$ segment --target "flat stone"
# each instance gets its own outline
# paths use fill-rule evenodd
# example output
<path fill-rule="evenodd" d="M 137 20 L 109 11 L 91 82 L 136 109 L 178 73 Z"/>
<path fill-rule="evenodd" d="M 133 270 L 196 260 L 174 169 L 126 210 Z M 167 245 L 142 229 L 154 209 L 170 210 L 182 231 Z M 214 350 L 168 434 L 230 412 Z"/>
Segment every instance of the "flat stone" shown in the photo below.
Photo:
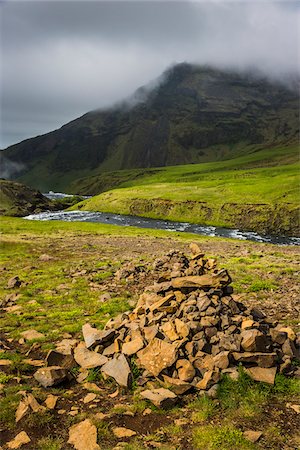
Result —
<path fill-rule="evenodd" d="M 174 393 L 167 389 L 161 388 L 159 389 L 148 390 L 141 392 L 141 396 L 146 399 L 151 401 L 154 405 L 160 408 L 166 409 L 173 406 L 176 402 L 177 401 L 177 397 Z"/>
<path fill-rule="evenodd" d="M 241 324 L 241 329 L 244 330 L 251 328 L 252 328 L 255 323 L 255 321 L 251 319 L 245 319 L 247 320 L 243 320 Z"/>
<path fill-rule="evenodd" d="M 54 386 L 59 384 L 65 380 L 67 376 L 67 370 L 62 368 L 58 366 L 49 366 L 51 367 L 42 368 L 38 369 L 34 374 L 34 377 L 44 388 Z"/>
<path fill-rule="evenodd" d="M 48 409 L 55 409 L 55 407 L 57 403 L 59 397 L 51 394 L 49 395 L 48 395 L 45 401 L 45 404 Z"/>
<path fill-rule="evenodd" d="M 82 331 L 85 343 L 87 348 L 113 340 L 115 333 L 116 332 L 112 329 L 106 330 L 99 330 L 95 328 L 94 328 L 88 323 L 86 323 L 86 324 L 82 326 Z"/>
<path fill-rule="evenodd" d="M 257 442 L 259 440 L 263 433 L 259 431 L 249 430 L 248 430 L 243 433 L 243 434 L 245 438 L 253 443 Z"/>
<path fill-rule="evenodd" d="M 28 435 L 25 431 L 21 431 L 14 439 L 10 441 L 6 444 L 9 449 L 17 449 L 26 444 L 30 442 L 31 442 L 31 440 Z"/>
<path fill-rule="evenodd" d="M 78 340 L 76 339 L 72 339 L 66 338 L 56 344 L 56 351 L 65 355 L 69 355 L 73 354 L 73 351 L 76 346 L 77 346 L 78 342 Z"/>
<path fill-rule="evenodd" d="M 106 364 L 102 366 L 101 371 L 107 375 L 113 377 L 119 385 L 125 387 L 130 388 L 132 381 L 132 374 L 126 358 L 123 354 L 119 354 L 114 356 L 114 358 L 106 363 Z"/>
<path fill-rule="evenodd" d="M 12 361 L 7 359 L 0 359 L 0 366 L 8 366 L 12 365 Z"/>
<path fill-rule="evenodd" d="M 101 389 L 99 386 L 92 382 L 87 382 L 83 384 L 83 388 L 89 390 L 99 392 L 100 392 L 104 389 Z"/>
<path fill-rule="evenodd" d="M 197 255 L 202 254 L 204 257 L 204 255 L 201 251 L 200 247 L 196 244 L 195 243 L 191 243 L 189 246 L 190 249 L 193 255 Z"/>
<path fill-rule="evenodd" d="M 83 399 L 83 403 L 85 404 L 89 403 L 93 401 L 97 398 L 97 395 L 93 393 L 88 393 Z"/>
<path fill-rule="evenodd" d="M 144 343 L 142 338 L 136 338 L 132 340 L 123 344 L 122 349 L 122 353 L 126 355 L 131 355 L 135 354 L 144 347 Z"/>
<path fill-rule="evenodd" d="M 28 365 L 30 365 L 34 367 L 40 367 L 44 366 L 44 361 L 40 360 L 24 359 L 23 362 Z"/>
<path fill-rule="evenodd" d="M 284 343 L 287 338 L 288 337 L 286 332 L 280 331 L 276 329 L 271 329 L 270 332 L 271 337 L 272 341 L 280 345 L 284 344 Z"/>
<path fill-rule="evenodd" d="M 148 345 L 146 348 L 138 352 L 138 357 L 142 366 L 150 372 L 153 376 L 158 376 L 161 371 L 166 368 L 171 366 L 176 360 L 177 356 L 177 346 L 174 344 L 170 344 L 155 337 Z"/>
<path fill-rule="evenodd" d="M 97 443 L 97 430 L 96 426 L 92 424 L 92 422 L 88 419 L 72 426 L 69 430 L 69 437 L 68 444 L 73 445 L 76 450 L 100 450 L 100 446 Z"/>
<path fill-rule="evenodd" d="M 179 289 L 186 288 L 219 288 L 224 287 L 231 283 L 231 279 L 226 270 L 222 270 L 216 274 L 208 274 L 197 276 L 189 276 L 176 278 L 172 279 L 171 283 L 173 288 Z"/>
<path fill-rule="evenodd" d="M 85 344 L 86 343 L 80 342 L 74 351 L 74 358 L 75 360 L 82 368 L 87 369 L 99 367 L 103 366 L 108 360 L 108 358 L 107 357 L 93 351 L 88 350 Z"/>
<path fill-rule="evenodd" d="M 192 384 L 188 383 L 177 378 L 173 378 L 166 375 L 163 375 L 164 382 L 166 383 L 167 387 L 171 387 L 173 392 L 177 395 L 182 395 L 193 387 Z"/>
<path fill-rule="evenodd" d="M 276 362 L 277 358 L 277 354 L 275 353 L 269 353 L 255 352 L 257 353 L 246 352 L 242 353 L 238 352 L 233 352 L 232 355 L 236 362 L 252 363 L 256 363 L 259 367 L 266 367 L 266 368 L 274 366 Z"/>
<path fill-rule="evenodd" d="M 277 368 L 275 367 L 268 368 L 254 367 L 250 367 L 252 368 L 245 369 L 246 373 L 254 380 L 259 382 L 263 382 L 274 385 L 275 378 L 277 370 Z"/>
<path fill-rule="evenodd" d="M 136 432 L 130 429 L 123 427 L 116 427 L 112 429 L 113 434 L 117 437 L 120 438 L 126 438 L 134 436 L 137 434 Z"/>
<path fill-rule="evenodd" d="M 22 332 L 21 335 L 23 336 L 25 340 L 32 340 L 45 338 L 45 335 L 33 329 Z"/>

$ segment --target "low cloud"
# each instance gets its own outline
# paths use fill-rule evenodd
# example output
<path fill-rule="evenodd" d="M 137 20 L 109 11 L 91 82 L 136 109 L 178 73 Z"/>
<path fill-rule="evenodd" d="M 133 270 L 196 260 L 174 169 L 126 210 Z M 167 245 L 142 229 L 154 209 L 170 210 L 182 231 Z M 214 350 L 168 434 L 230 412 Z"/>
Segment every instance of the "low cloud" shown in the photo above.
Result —
<path fill-rule="evenodd" d="M 255 69 L 271 78 L 283 80 L 299 72 L 299 3 L 291 1 L 240 1 L 233 2 L 223 1 L 191 2 L 126 2 L 2 2 L 2 140 L 0 147 L 5 147 L 20 140 L 52 130 L 90 110 L 106 107 L 128 97 L 139 87 L 156 78 L 169 66 L 183 61 L 241 70 Z"/>
<path fill-rule="evenodd" d="M 23 170 L 25 166 L 22 164 L 15 162 L 10 161 L 7 157 L 5 157 L 0 154 L 0 178 L 9 179 L 13 178 L 16 175 Z"/>

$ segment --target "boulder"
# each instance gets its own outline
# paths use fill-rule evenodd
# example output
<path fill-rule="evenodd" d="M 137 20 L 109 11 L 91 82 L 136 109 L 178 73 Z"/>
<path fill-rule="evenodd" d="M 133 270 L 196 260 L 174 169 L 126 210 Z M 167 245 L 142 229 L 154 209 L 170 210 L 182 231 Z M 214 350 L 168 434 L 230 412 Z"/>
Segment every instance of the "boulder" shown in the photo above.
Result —
<path fill-rule="evenodd" d="M 48 366 L 59 366 L 66 369 L 70 369 L 76 366 L 76 363 L 72 354 L 66 355 L 64 354 L 54 350 L 50 350 L 47 355 L 46 357 L 46 361 Z"/>

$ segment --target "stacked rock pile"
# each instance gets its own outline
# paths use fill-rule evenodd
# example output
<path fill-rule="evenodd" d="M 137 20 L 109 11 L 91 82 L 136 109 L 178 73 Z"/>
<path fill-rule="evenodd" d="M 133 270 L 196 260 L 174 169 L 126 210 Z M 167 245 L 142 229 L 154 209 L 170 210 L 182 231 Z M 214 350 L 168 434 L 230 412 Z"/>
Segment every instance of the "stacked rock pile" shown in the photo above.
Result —
<path fill-rule="evenodd" d="M 238 366 L 242 364 L 250 377 L 257 381 L 273 384 L 277 372 L 292 374 L 296 369 L 292 361 L 299 358 L 300 336 L 295 334 L 292 329 L 271 321 L 258 309 L 250 309 L 233 298 L 230 277 L 226 270 L 218 270 L 215 259 L 206 259 L 197 245 L 191 244 L 191 253 L 189 257 L 178 251 L 172 251 L 154 262 L 153 271 L 157 281 L 141 295 L 135 309 L 110 320 L 103 330 L 98 330 L 87 323 L 82 327 L 84 342 L 77 343 L 74 339 L 67 352 L 58 348 L 47 357 L 49 367 L 38 370 L 34 377 L 45 386 L 53 385 L 63 376 L 67 376 L 67 370 L 74 362 L 80 366 L 82 372 L 94 367 L 99 367 L 104 377 L 113 377 L 119 385 L 129 388 L 133 380 L 132 367 L 139 367 L 141 376 L 135 381 L 146 389 L 140 394 L 158 406 L 169 406 L 181 395 L 193 389 L 214 397 L 221 375 L 225 374 L 238 378 Z M 161 388 L 155 389 L 155 383 L 161 384 Z"/>

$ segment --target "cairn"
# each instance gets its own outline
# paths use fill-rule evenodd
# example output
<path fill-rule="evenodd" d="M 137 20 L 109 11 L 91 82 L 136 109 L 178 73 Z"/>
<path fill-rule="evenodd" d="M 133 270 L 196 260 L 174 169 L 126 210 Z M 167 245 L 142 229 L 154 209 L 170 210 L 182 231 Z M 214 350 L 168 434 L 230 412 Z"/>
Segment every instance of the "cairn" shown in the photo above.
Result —
<path fill-rule="evenodd" d="M 190 244 L 191 253 L 189 257 L 178 251 L 171 251 L 163 257 L 154 261 L 152 274 L 157 281 L 146 289 L 140 297 L 134 310 L 122 314 L 108 322 L 103 330 L 99 330 L 86 323 L 82 329 L 84 341 L 79 343 L 74 340 L 50 352 L 47 358 L 48 367 L 36 370 L 35 377 L 44 387 L 56 384 L 68 376 L 68 369 L 75 364 L 80 365 L 82 373 L 79 375 L 78 382 L 84 378 L 83 372 L 91 368 L 99 367 L 104 377 L 112 377 L 121 386 L 130 388 L 133 380 L 132 367 L 138 367 L 141 374 L 135 382 L 144 388 L 140 395 L 153 402 L 158 407 L 169 407 L 182 395 L 192 390 L 215 397 L 220 377 L 225 374 L 234 378 L 238 378 L 238 366 L 242 365 L 247 373 L 253 380 L 273 384 L 277 373 L 294 374 L 293 360 L 299 359 L 300 336 L 291 329 L 268 319 L 263 312 L 255 308 L 249 310 L 245 305 L 234 299 L 230 276 L 226 270 L 219 270 L 215 259 L 206 258 L 196 244 Z"/>

